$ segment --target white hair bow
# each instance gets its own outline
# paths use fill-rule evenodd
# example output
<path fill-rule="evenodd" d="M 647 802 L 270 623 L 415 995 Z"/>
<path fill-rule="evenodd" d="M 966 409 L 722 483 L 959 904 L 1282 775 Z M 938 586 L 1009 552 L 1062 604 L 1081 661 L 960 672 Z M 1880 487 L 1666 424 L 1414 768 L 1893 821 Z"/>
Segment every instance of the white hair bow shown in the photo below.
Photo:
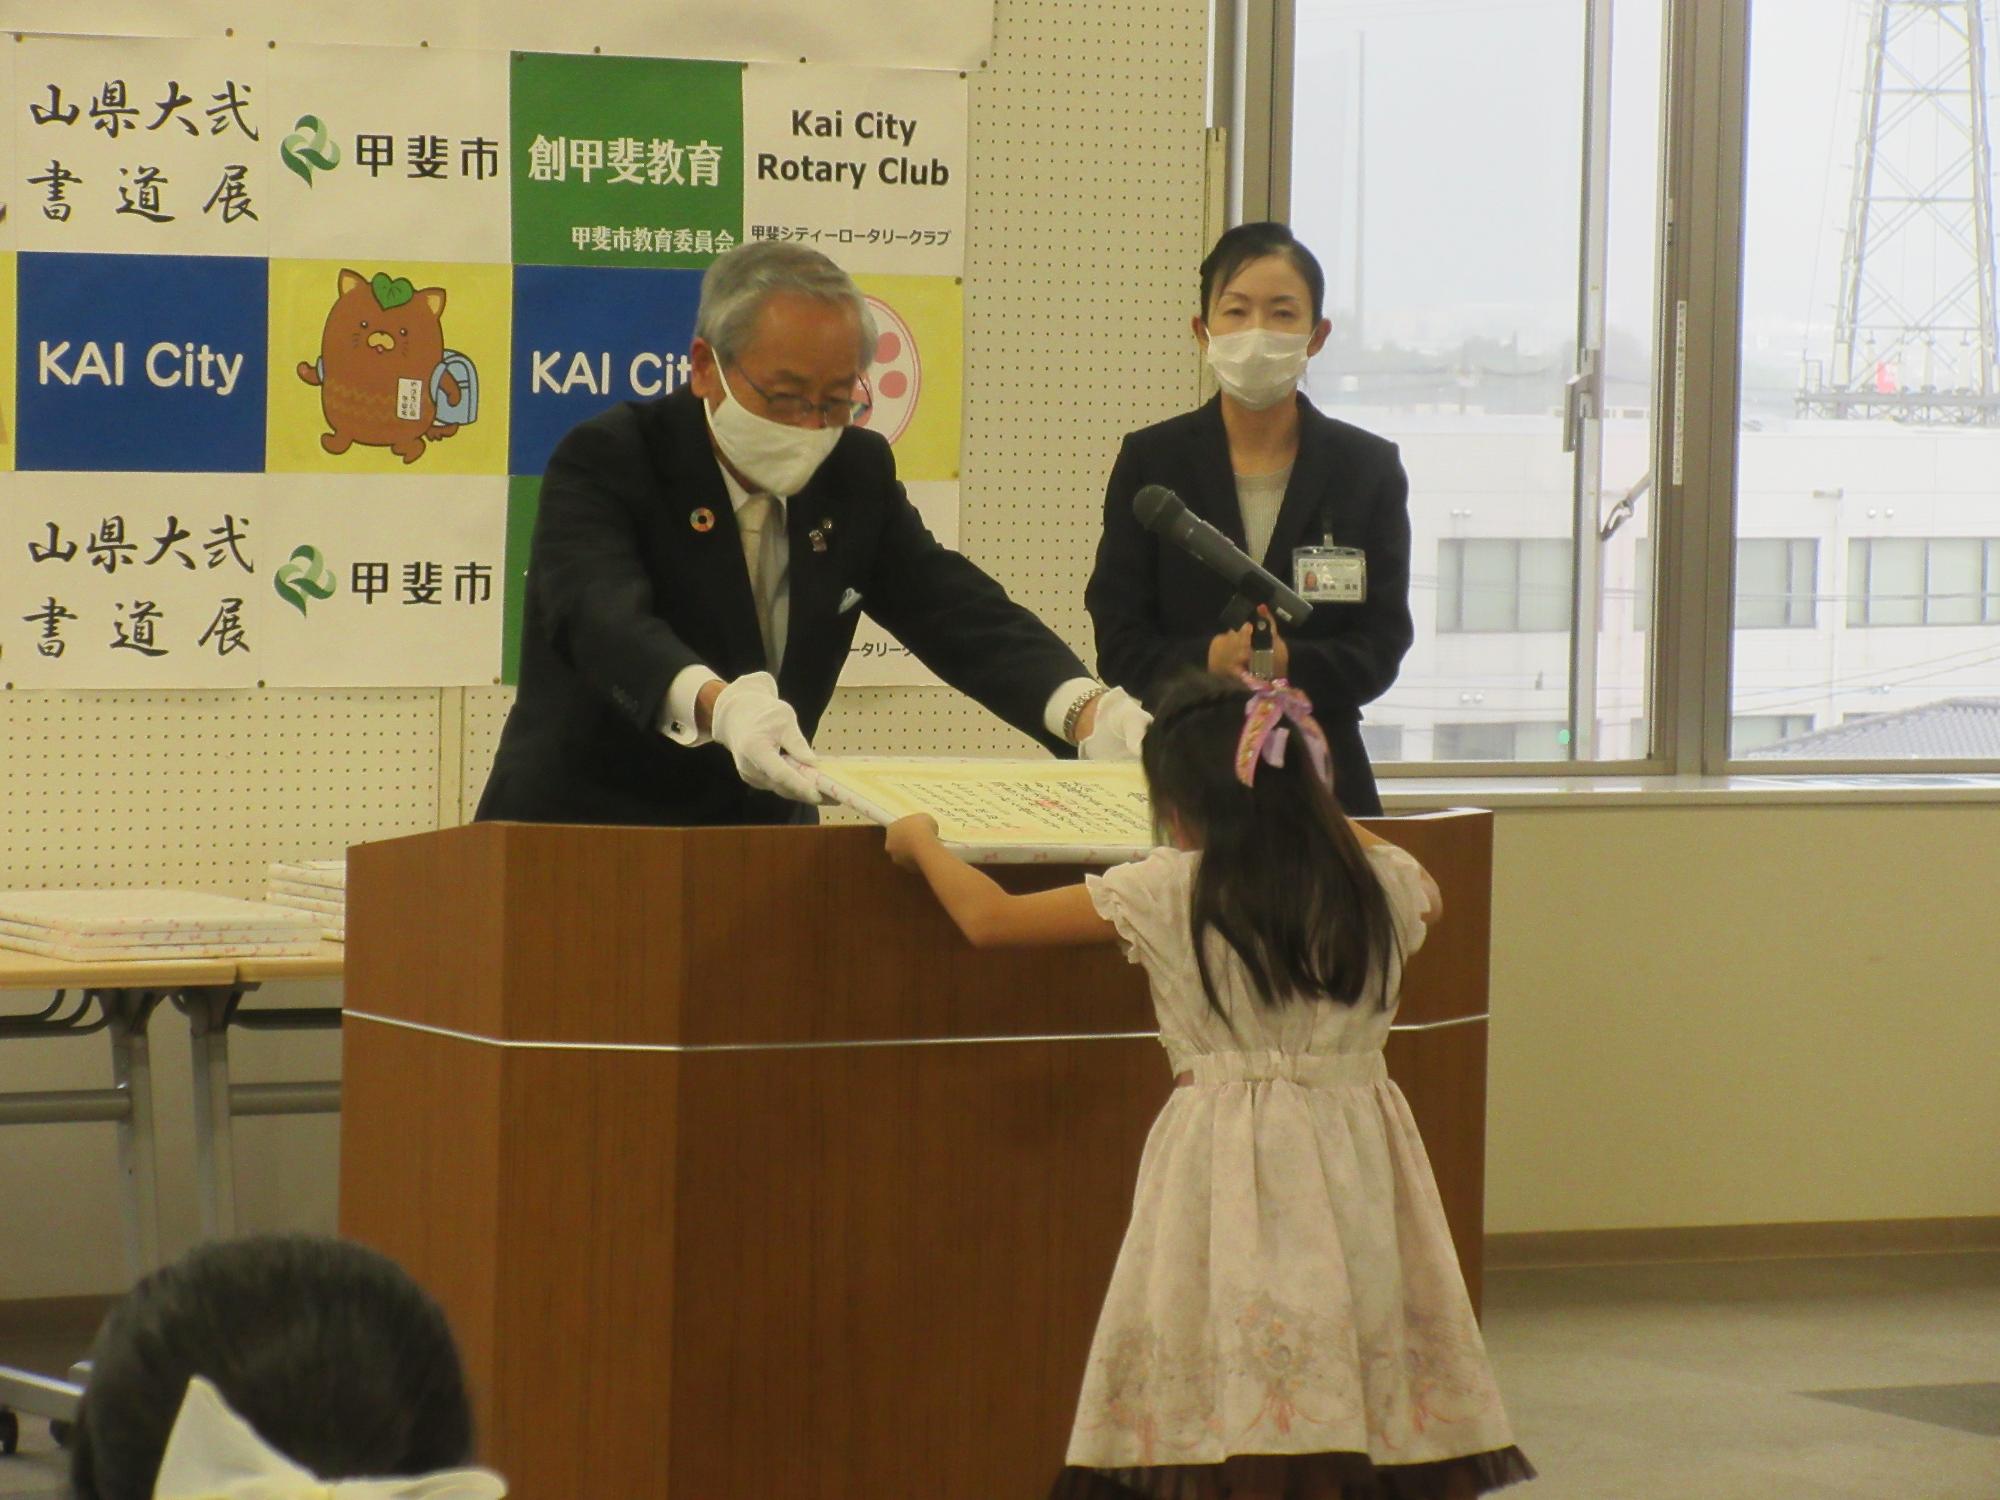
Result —
<path fill-rule="evenodd" d="M 154 1500 L 501 1500 L 507 1493 L 504 1479 L 485 1469 L 463 1469 L 405 1478 L 323 1480 L 269 1446 L 204 1377 L 192 1377 L 167 1444 L 153 1491 Z"/>

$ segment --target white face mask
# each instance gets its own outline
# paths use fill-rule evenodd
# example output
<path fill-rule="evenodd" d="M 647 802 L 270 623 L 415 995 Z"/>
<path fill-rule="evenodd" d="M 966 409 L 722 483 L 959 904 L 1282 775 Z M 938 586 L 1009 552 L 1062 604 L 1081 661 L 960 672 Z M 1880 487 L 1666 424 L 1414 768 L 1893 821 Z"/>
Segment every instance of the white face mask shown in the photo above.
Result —
<path fill-rule="evenodd" d="M 1205 355 L 1223 390 L 1245 407 L 1259 411 L 1276 405 L 1292 395 L 1306 367 L 1311 335 L 1256 328 L 1210 336 Z"/>
<path fill-rule="evenodd" d="M 750 412 L 733 397 L 718 359 L 716 369 L 726 397 L 717 408 L 707 410 L 709 428 L 720 450 L 742 476 L 776 496 L 788 498 L 802 489 L 833 450 L 845 428 L 833 426 L 807 428 L 788 425 Z"/>

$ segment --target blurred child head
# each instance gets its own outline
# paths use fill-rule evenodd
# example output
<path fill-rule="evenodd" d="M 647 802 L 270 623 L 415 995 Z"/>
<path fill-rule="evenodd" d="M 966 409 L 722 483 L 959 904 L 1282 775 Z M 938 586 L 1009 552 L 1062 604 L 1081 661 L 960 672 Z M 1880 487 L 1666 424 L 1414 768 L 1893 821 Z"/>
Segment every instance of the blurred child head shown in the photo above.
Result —
<path fill-rule="evenodd" d="M 1386 1004 L 1387 977 L 1396 941 L 1386 895 L 1362 847 L 1334 799 L 1330 758 L 1313 754 L 1316 728 L 1280 720 L 1287 732 L 1276 765 L 1259 754 L 1241 768 L 1247 717 L 1257 692 L 1246 679 L 1192 671 L 1171 683 L 1160 701 L 1141 755 L 1159 827 L 1178 844 L 1203 851 L 1193 888 L 1191 915 L 1197 961 L 1210 1006 L 1220 1012 L 1204 942 L 1208 929 L 1220 933 L 1246 964 L 1260 1000 L 1272 1006 L 1302 999 L 1359 1000 L 1379 975 Z"/>
<path fill-rule="evenodd" d="M 75 1426 L 70 1477 L 75 1500 L 148 1500 L 191 1377 L 204 1376 L 268 1445 L 323 1479 L 420 1475 L 467 1464 L 473 1449 L 472 1417 L 455 1344 L 441 1309 L 394 1261 L 349 1242 L 299 1236 L 265 1236 L 207 1245 L 142 1280 L 111 1312 L 93 1348 L 91 1374 Z"/>

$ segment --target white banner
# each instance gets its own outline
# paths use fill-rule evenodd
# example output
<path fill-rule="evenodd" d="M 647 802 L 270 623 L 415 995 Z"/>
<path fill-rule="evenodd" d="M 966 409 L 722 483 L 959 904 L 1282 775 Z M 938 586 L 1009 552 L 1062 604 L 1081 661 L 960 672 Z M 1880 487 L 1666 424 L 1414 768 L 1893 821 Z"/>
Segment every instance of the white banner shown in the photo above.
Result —
<path fill-rule="evenodd" d="M 144 499 L 106 505 L 101 479 L 89 474 L 3 474 L 0 485 L 0 680 L 16 688 L 203 688 L 272 685 L 380 687 L 492 684 L 498 677 L 506 543 L 505 480 L 444 475 L 412 488 L 388 487 L 362 476 L 148 475 Z"/>
<path fill-rule="evenodd" d="M 489 53 L 402 47 L 281 47 L 270 54 L 268 110 L 277 170 L 266 173 L 265 190 L 273 206 L 270 255 L 325 261 L 395 259 L 443 262 L 504 263 L 511 260 L 508 71 Z"/>
<path fill-rule="evenodd" d="M 743 78 L 744 220 L 747 238 L 801 239 L 822 250 L 853 274 L 960 275 L 965 262 L 967 155 L 967 95 L 964 83 L 949 74 L 751 64 Z"/>
<path fill-rule="evenodd" d="M 346 0 L 331 6 L 265 0 L 0 0 L 0 30 L 140 36 L 223 36 L 230 30 L 255 42 L 455 46 L 621 55 L 827 63 L 882 67 L 976 70 L 991 57 L 993 0 L 930 0 L 918 9 L 890 0 L 849 0 L 838 6 L 794 0 L 759 0 L 755 5 L 717 5 L 705 0 L 562 0 L 487 0 L 483 5 L 414 5 L 405 0 Z"/>
<path fill-rule="evenodd" d="M 17 108 L 14 180 L 8 199 L 20 221 L 18 244 L 23 250 L 264 256 L 269 212 L 263 98 L 267 52 L 237 41 L 128 42 L 109 50 L 103 43 L 31 37 L 10 50 Z"/>
<path fill-rule="evenodd" d="M 262 475 L 148 475 L 143 498 L 107 502 L 102 476 L 90 474 L 0 474 L 0 679 L 17 688 L 245 687 L 264 678 L 265 651 L 258 627 L 264 583 L 257 570 L 264 551 L 261 505 L 267 493 Z"/>
<path fill-rule="evenodd" d="M 364 687 L 486 685 L 498 681 L 506 535 L 505 480 L 474 476 L 442 476 L 411 487 L 388 486 L 365 476 L 294 475 L 274 484 L 267 502 L 260 607 L 264 612 L 264 676 L 290 685 Z"/>

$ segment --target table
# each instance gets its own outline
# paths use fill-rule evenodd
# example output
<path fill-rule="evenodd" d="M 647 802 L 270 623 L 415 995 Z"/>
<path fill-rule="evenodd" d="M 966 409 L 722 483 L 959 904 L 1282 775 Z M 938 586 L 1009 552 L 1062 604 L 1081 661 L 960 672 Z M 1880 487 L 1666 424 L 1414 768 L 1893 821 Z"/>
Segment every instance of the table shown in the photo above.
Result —
<path fill-rule="evenodd" d="M 117 1125 L 121 1207 L 128 1274 L 135 1280 L 159 1265 L 159 1223 L 154 1116 L 148 1027 L 162 1003 L 170 1003 L 189 1018 L 193 1041 L 197 1189 L 204 1236 L 227 1236 L 235 1231 L 232 1117 L 338 1111 L 341 1090 L 337 1081 L 287 1084 L 231 1084 L 227 1034 L 232 1025 L 255 1030 L 335 1029 L 341 1024 L 339 1007 L 269 1010 L 244 1009 L 243 998 L 267 981 L 340 977 L 345 959 L 342 945 L 322 942 L 310 956 L 78 963 L 0 948 L 0 992 L 54 991 L 42 1009 L 19 1014 L 0 1013 L 0 1042 L 107 1034 L 113 1083 L 108 1088 L 0 1093 L 0 1125 L 105 1122 Z M 0 1365 L 0 1452 L 11 1451 L 15 1412 L 27 1412 L 63 1424 L 73 1420 L 80 1386 Z"/>
<path fill-rule="evenodd" d="M 339 1112 L 340 1082 L 242 1084 L 231 1081 L 228 1043 L 230 1028 L 270 1031 L 337 1030 L 342 1023 L 339 1006 L 256 1010 L 243 1008 L 242 1000 L 264 982 L 342 977 L 345 946 L 322 941 L 312 955 L 227 959 L 234 972 L 226 984 L 189 987 L 173 998 L 190 1022 L 192 1042 L 196 1180 L 203 1237 L 230 1237 L 236 1228 L 232 1119 L 236 1117 Z"/>
<path fill-rule="evenodd" d="M 148 1027 L 159 1005 L 193 988 L 233 984 L 237 973 L 233 959 L 77 964 L 0 948 L 0 990 L 54 990 L 54 998 L 37 1012 L 0 1015 L 0 1040 L 42 1040 L 106 1032 L 110 1043 L 113 1082 L 109 1088 L 0 1094 L 0 1125 L 106 1121 L 117 1124 L 127 1268 L 136 1277 L 159 1263 L 154 1131 Z"/>
<path fill-rule="evenodd" d="M 105 1032 L 111 1049 L 111 1088 L 0 1093 L 0 1125 L 111 1121 L 117 1128 L 121 1209 L 128 1274 L 136 1278 L 155 1268 L 159 1259 L 157 1183 L 148 1026 L 158 1006 L 189 988 L 233 983 L 236 965 L 229 959 L 80 964 L 0 948 L 0 991 L 54 990 L 54 997 L 37 1012 L 0 1015 L 0 1040 L 43 1040 Z M 0 1426 L 0 1450 L 12 1450 L 16 1410 L 64 1422 L 73 1420 L 79 1387 L 20 1370 L 0 1366 L 0 1408 L 8 1411 Z"/>

